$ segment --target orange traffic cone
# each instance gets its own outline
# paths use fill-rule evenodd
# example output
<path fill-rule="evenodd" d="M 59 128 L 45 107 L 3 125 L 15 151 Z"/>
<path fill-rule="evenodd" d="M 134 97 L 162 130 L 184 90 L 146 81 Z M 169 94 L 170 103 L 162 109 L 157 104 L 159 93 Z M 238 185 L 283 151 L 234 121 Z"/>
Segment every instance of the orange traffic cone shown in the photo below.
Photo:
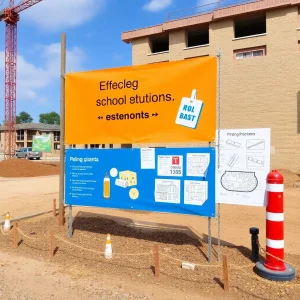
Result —
<path fill-rule="evenodd" d="M 3 228 L 4 232 L 6 232 L 10 230 L 11 228 L 10 215 L 7 211 L 4 224 Z"/>
<path fill-rule="evenodd" d="M 112 247 L 110 238 L 110 234 L 107 234 L 106 244 L 104 256 L 106 256 L 104 257 L 108 259 L 112 258 Z"/>

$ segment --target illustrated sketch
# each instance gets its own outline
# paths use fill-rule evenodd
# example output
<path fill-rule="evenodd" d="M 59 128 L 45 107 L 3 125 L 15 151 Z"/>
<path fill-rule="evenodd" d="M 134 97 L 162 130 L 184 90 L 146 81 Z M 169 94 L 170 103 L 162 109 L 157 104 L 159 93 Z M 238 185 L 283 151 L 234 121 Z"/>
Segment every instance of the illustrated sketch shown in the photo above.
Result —
<path fill-rule="evenodd" d="M 253 192 L 256 188 L 258 185 L 258 181 L 256 175 L 255 177 L 255 172 L 230 171 L 225 171 L 225 172 L 221 177 L 221 184 L 224 189 L 228 191 L 237 192 Z"/>
<path fill-rule="evenodd" d="M 261 139 L 250 139 L 246 141 L 246 149 L 249 150 L 264 150 L 265 148 L 265 141 Z"/>
<path fill-rule="evenodd" d="M 271 132 L 270 128 L 251 128 L 249 129 L 228 129 L 220 130 L 217 134 L 217 139 L 218 143 L 217 151 L 218 162 L 216 176 L 216 203 L 236 204 L 240 205 L 261 206 L 265 206 L 266 177 L 270 170 L 270 166 Z"/>
<path fill-rule="evenodd" d="M 254 168 L 258 168 L 262 169 L 264 166 L 264 158 L 263 156 L 259 156 L 249 155 L 247 156 L 247 160 L 246 164 L 249 169 Z"/>

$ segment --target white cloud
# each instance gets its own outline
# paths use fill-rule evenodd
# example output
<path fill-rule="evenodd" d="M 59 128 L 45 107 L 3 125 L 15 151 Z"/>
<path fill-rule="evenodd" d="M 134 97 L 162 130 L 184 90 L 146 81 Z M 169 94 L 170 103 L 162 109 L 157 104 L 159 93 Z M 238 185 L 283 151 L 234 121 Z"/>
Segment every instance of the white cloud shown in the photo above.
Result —
<path fill-rule="evenodd" d="M 43 64 L 40 66 L 29 62 L 22 56 L 18 54 L 17 61 L 17 99 L 24 100 L 33 100 L 39 104 L 44 105 L 48 104 L 50 100 L 43 94 L 41 90 L 48 87 L 56 80 L 60 77 L 60 43 L 54 43 L 49 45 L 40 45 L 36 48 L 36 52 L 40 54 Z M 67 72 L 70 67 L 75 71 L 79 71 L 82 70 L 82 66 L 85 59 L 85 54 L 79 47 L 74 47 L 67 50 Z M 0 78 L 4 78 L 4 64 L 0 64 Z M 0 62 L 4 60 L 4 52 L 0 50 Z"/>
<path fill-rule="evenodd" d="M 23 12 L 21 16 L 22 20 L 26 20 L 32 22 L 38 26 L 42 30 L 53 31 L 57 31 L 78 26 L 93 19 L 104 7 L 107 1 L 108 0 L 43 0 L 43 1 L 29 8 Z"/>
<path fill-rule="evenodd" d="M 203 6 L 205 7 L 200 7 L 200 9 L 211 9 L 213 5 L 213 8 L 217 7 L 219 5 L 215 2 L 217 2 L 217 0 L 198 0 L 197 2 L 197 6 Z"/>
<path fill-rule="evenodd" d="M 163 10 L 168 7 L 172 4 L 172 0 L 151 0 L 151 1 L 143 6 L 144 9 L 151 12 L 157 12 Z"/>

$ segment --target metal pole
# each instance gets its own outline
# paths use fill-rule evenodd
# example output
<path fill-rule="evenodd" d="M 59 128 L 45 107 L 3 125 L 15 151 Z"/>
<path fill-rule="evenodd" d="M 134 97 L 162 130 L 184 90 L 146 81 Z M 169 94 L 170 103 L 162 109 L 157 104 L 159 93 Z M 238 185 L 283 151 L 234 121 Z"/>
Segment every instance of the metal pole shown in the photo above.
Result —
<path fill-rule="evenodd" d="M 220 137 L 221 117 L 221 110 L 220 112 L 221 106 L 221 58 L 221 49 L 219 49 L 217 57 L 218 57 L 218 97 L 217 101 L 218 109 L 218 122 L 217 126 L 218 130 L 218 138 L 217 145 L 218 143 L 217 171 L 219 171 L 220 165 Z M 218 203 L 217 206 L 217 216 L 218 226 L 217 224 L 218 230 L 218 262 L 220 262 L 221 258 L 221 251 L 220 232 L 220 203 Z"/>
<path fill-rule="evenodd" d="M 69 208 L 69 238 L 72 238 L 73 234 L 73 228 L 72 224 L 73 226 L 72 210 L 72 205 L 70 205 Z"/>
<path fill-rule="evenodd" d="M 211 233 L 211 217 L 208 217 L 208 262 L 211 263 L 212 261 L 212 248 Z"/>
<path fill-rule="evenodd" d="M 65 222 L 64 196 L 64 187 L 65 165 L 65 83 L 66 61 L 66 37 L 65 33 L 62 33 L 61 38 L 61 68 L 60 91 L 60 167 L 59 190 L 59 226 L 63 226 Z"/>

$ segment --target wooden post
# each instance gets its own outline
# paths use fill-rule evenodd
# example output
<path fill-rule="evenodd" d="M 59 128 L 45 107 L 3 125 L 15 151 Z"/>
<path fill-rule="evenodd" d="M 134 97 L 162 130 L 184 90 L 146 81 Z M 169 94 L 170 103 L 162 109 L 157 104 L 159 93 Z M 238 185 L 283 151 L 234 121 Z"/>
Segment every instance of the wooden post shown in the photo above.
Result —
<path fill-rule="evenodd" d="M 13 247 L 16 248 L 18 247 L 18 223 L 16 222 L 13 227 Z"/>
<path fill-rule="evenodd" d="M 65 84 L 66 62 L 66 34 L 62 32 L 61 39 L 61 65 L 60 96 L 60 164 L 59 187 L 59 226 L 64 226 L 65 220 L 64 196 L 64 189 L 65 185 L 64 181 L 65 171 L 65 160 L 64 162 L 65 156 Z"/>
<path fill-rule="evenodd" d="M 50 258 L 53 258 L 54 254 L 54 233 L 52 230 L 50 233 L 50 251 L 49 255 L 50 253 Z"/>
<path fill-rule="evenodd" d="M 53 199 L 53 216 L 56 217 L 56 199 Z"/>
<path fill-rule="evenodd" d="M 159 278 L 160 276 L 160 266 L 159 251 L 159 247 L 158 245 L 154 245 L 154 267 L 155 277 Z"/>
<path fill-rule="evenodd" d="M 224 289 L 227 293 L 229 290 L 229 278 L 228 263 L 228 259 L 227 255 L 223 255 L 223 279 Z"/>

